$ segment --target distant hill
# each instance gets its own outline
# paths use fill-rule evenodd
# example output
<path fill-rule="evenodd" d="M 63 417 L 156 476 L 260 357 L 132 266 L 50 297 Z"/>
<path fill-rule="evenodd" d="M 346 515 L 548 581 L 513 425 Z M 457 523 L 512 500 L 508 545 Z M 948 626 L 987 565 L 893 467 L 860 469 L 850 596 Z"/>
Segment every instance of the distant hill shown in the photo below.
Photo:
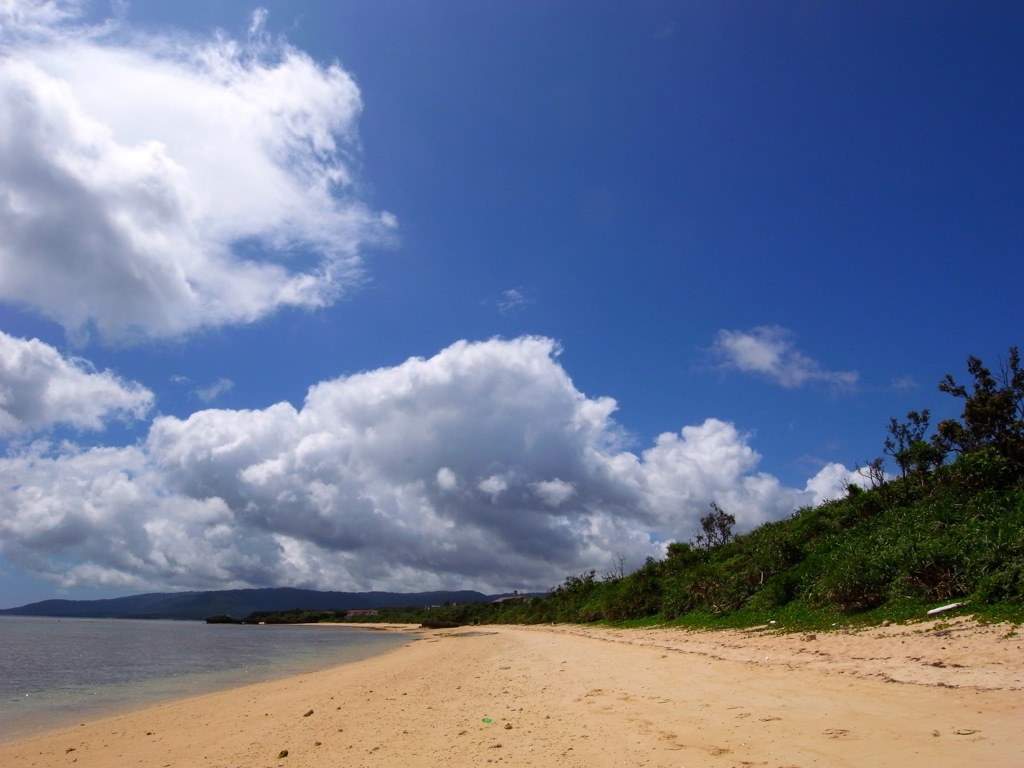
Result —
<path fill-rule="evenodd" d="M 440 591 L 417 593 L 368 592 L 359 593 L 318 591 L 292 588 L 264 588 L 215 591 L 146 594 L 101 600 L 47 600 L 13 608 L 0 610 L 0 615 L 36 616 L 76 618 L 123 618 L 201 620 L 212 615 L 225 615 L 241 618 L 257 611 L 320 610 L 340 610 L 437 605 L 456 603 L 490 601 L 500 596 L 488 596 L 475 591 Z"/>

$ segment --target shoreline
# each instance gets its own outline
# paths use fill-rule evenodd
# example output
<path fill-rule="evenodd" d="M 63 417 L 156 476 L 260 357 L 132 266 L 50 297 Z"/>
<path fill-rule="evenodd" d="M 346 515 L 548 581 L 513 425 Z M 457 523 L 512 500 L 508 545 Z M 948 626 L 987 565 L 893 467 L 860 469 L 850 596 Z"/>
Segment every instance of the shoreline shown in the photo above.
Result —
<path fill-rule="evenodd" d="M 1015 765 L 1024 751 L 1024 641 L 1007 627 L 959 620 L 811 635 L 784 635 L 762 631 L 695 632 L 673 629 L 611 629 L 572 625 L 529 627 L 485 626 L 443 630 L 413 629 L 419 639 L 368 659 L 292 677 L 184 699 L 0 745 L 0 765 L 21 767 L 138 765 L 151 766 L 387 766 L 476 765 L 487 762 L 537 766 L 647 765 L 652 766 L 960 766 L 974 762 L 997 766 Z M 362 625 L 366 630 L 410 632 L 410 627 Z"/>
<path fill-rule="evenodd" d="M 255 643 L 249 640 L 231 641 L 217 653 L 218 639 L 211 644 L 186 632 L 183 647 L 174 642 L 185 622 L 168 625 L 170 640 L 164 626 L 157 626 L 158 635 L 152 638 L 160 658 L 143 670 L 111 675 L 88 672 L 92 658 L 61 638 L 49 649 L 49 653 L 75 659 L 76 673 L 69 664 L 56 660 L 61 671 L 50 677 L 42 668 L 39 683 L 18 669 L 9 669 L 3 685 L 4 699 L 0 704 L 0 745 L 30 738 L 50 732 L 80 726 L 81 722 L 103 720 L 159 705 L 275 680 L 281 680 L 359 661 L 417 639 L 414 627 L 392 625 L 386 632 L 369 632 L 348 628 L 329 639 L 308 628 L 315 625 L 296 625 L 233 629 L 235 637 L 258 636 Z M 143 625 L 153 628 L 162 622 L 128 620 L 74 619 L 75 623 L 103 623 L 109 626 L 124 622 L 129 631 Z M 138 640 L 129 642 L 127 668 L 139 667 Z M 281 628 L 295 641 L 283 644 L 264 635 L 278 635 Z M 202 622 L 188 622 L 192 627 L 207 631 Z M 116 641 L 113 636 L 99 635 L 103 643 Z M 40 621 L 46 625 L 61 621 L 45 617 Z M 88 642 L 96 637 L 78 637 L 76 642 Z M 18 638 L 14 638 L 14 653 L 18 655 Z M 206 658 L 197 649 L 207 645 Z M 223 635 L 221 628 L 214 628 L 213 634 Z"/>

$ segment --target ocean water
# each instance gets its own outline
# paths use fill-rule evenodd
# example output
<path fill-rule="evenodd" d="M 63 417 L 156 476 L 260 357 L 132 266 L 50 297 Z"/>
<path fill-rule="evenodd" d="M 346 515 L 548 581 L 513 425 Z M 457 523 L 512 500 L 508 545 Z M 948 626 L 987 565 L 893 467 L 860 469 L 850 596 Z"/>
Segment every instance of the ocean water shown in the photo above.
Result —
<path fill-rule="evenodd" d="M 208 625 L 202 622 L 66 619 L 23 617 L 0 617 L 0 741 L 8 741 L 44 730 L 63 727 L 160 702 L 321 669 L 370 657 L 412 641 L 412 635 L 332 626 Z"/>

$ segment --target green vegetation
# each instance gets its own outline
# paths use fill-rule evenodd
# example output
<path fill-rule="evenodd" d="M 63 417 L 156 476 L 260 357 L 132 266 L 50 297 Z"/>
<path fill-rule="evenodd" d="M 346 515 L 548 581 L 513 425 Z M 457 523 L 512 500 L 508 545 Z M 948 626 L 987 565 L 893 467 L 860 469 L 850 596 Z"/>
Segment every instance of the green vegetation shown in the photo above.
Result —
<path fill-rule="evenodd" d="M 239 624 L 241 621 L 225 614 L 220 614 L 206 618 L 205 623 L 210 624 Z"/>
<path fill-rule="evenodd" d="M 863 471 L 868 488 L 850 485 L 844 498 L 796 511 L 789 519 L 764 525 L 744 535 L 733 535 L 734 517 L 713 503 L 694 541 L 670 543 L 664 560 L 651 559 L 631 574 L 614 573 L 599 579 L 596 570 L 569 577 L 545 597 L 443 606 L 436 608 L 385 609 L 366 620 L 463 624 L 490 623 L 611 622 L 633 625 L 660 623 L 696 627 L 730 627 L 769 624 L 788 629 L 816 629 L 922 617 L 927 609 L 955 601 L 967 604 L 942 616 L 968 611 L 984 620 L 1024 621 L 1024 377 L 1017 348 L 1011 348 L 1008 360 L 995 375 L 977 357 L 967 360 L 973 388 L 960 385 L 947 375 L 938 388 L 964 401 L 961 420 L 943 420 L 929 438 L 929 411 L 909 412 L 906 423 L 891 419 L 883 450 L 894 460 L 900 475 L 888 479 L 882 458 L 871 461 Z"/>
<path fill-rule="evenodd" d="M 310 610 L 294 609 L 286 611 L 258 611 L 250 613 L 243 621 L 248 624 L 300 624 L 338 621 L 346 618 L 346 611 L 326 610 Z"/>

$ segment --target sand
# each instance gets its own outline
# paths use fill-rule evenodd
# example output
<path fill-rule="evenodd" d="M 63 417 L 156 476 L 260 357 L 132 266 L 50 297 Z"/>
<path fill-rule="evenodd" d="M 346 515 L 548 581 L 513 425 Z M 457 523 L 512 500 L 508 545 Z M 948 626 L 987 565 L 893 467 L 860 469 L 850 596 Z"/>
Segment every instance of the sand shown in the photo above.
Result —
<path fill-rule="evenodd" d="M 421 632 L 420 639 L 381 656 L 328 670 L 179 701 L 0 746 L 0 764 L 6 768 L 26 766 L 204 766 L 230 768 L 326 766 L 689 766 L 791 768 L 797 766 L 982 766 L 994 768 L 1024 765 L 1024 641 L 1011 627 L 960 620 L 842 632 L 779 635 L 769 628 L 723 633 L 698 633 L 667 629 L 621 630 L 572 626 L 536 627 L 480 627 Z"/>

